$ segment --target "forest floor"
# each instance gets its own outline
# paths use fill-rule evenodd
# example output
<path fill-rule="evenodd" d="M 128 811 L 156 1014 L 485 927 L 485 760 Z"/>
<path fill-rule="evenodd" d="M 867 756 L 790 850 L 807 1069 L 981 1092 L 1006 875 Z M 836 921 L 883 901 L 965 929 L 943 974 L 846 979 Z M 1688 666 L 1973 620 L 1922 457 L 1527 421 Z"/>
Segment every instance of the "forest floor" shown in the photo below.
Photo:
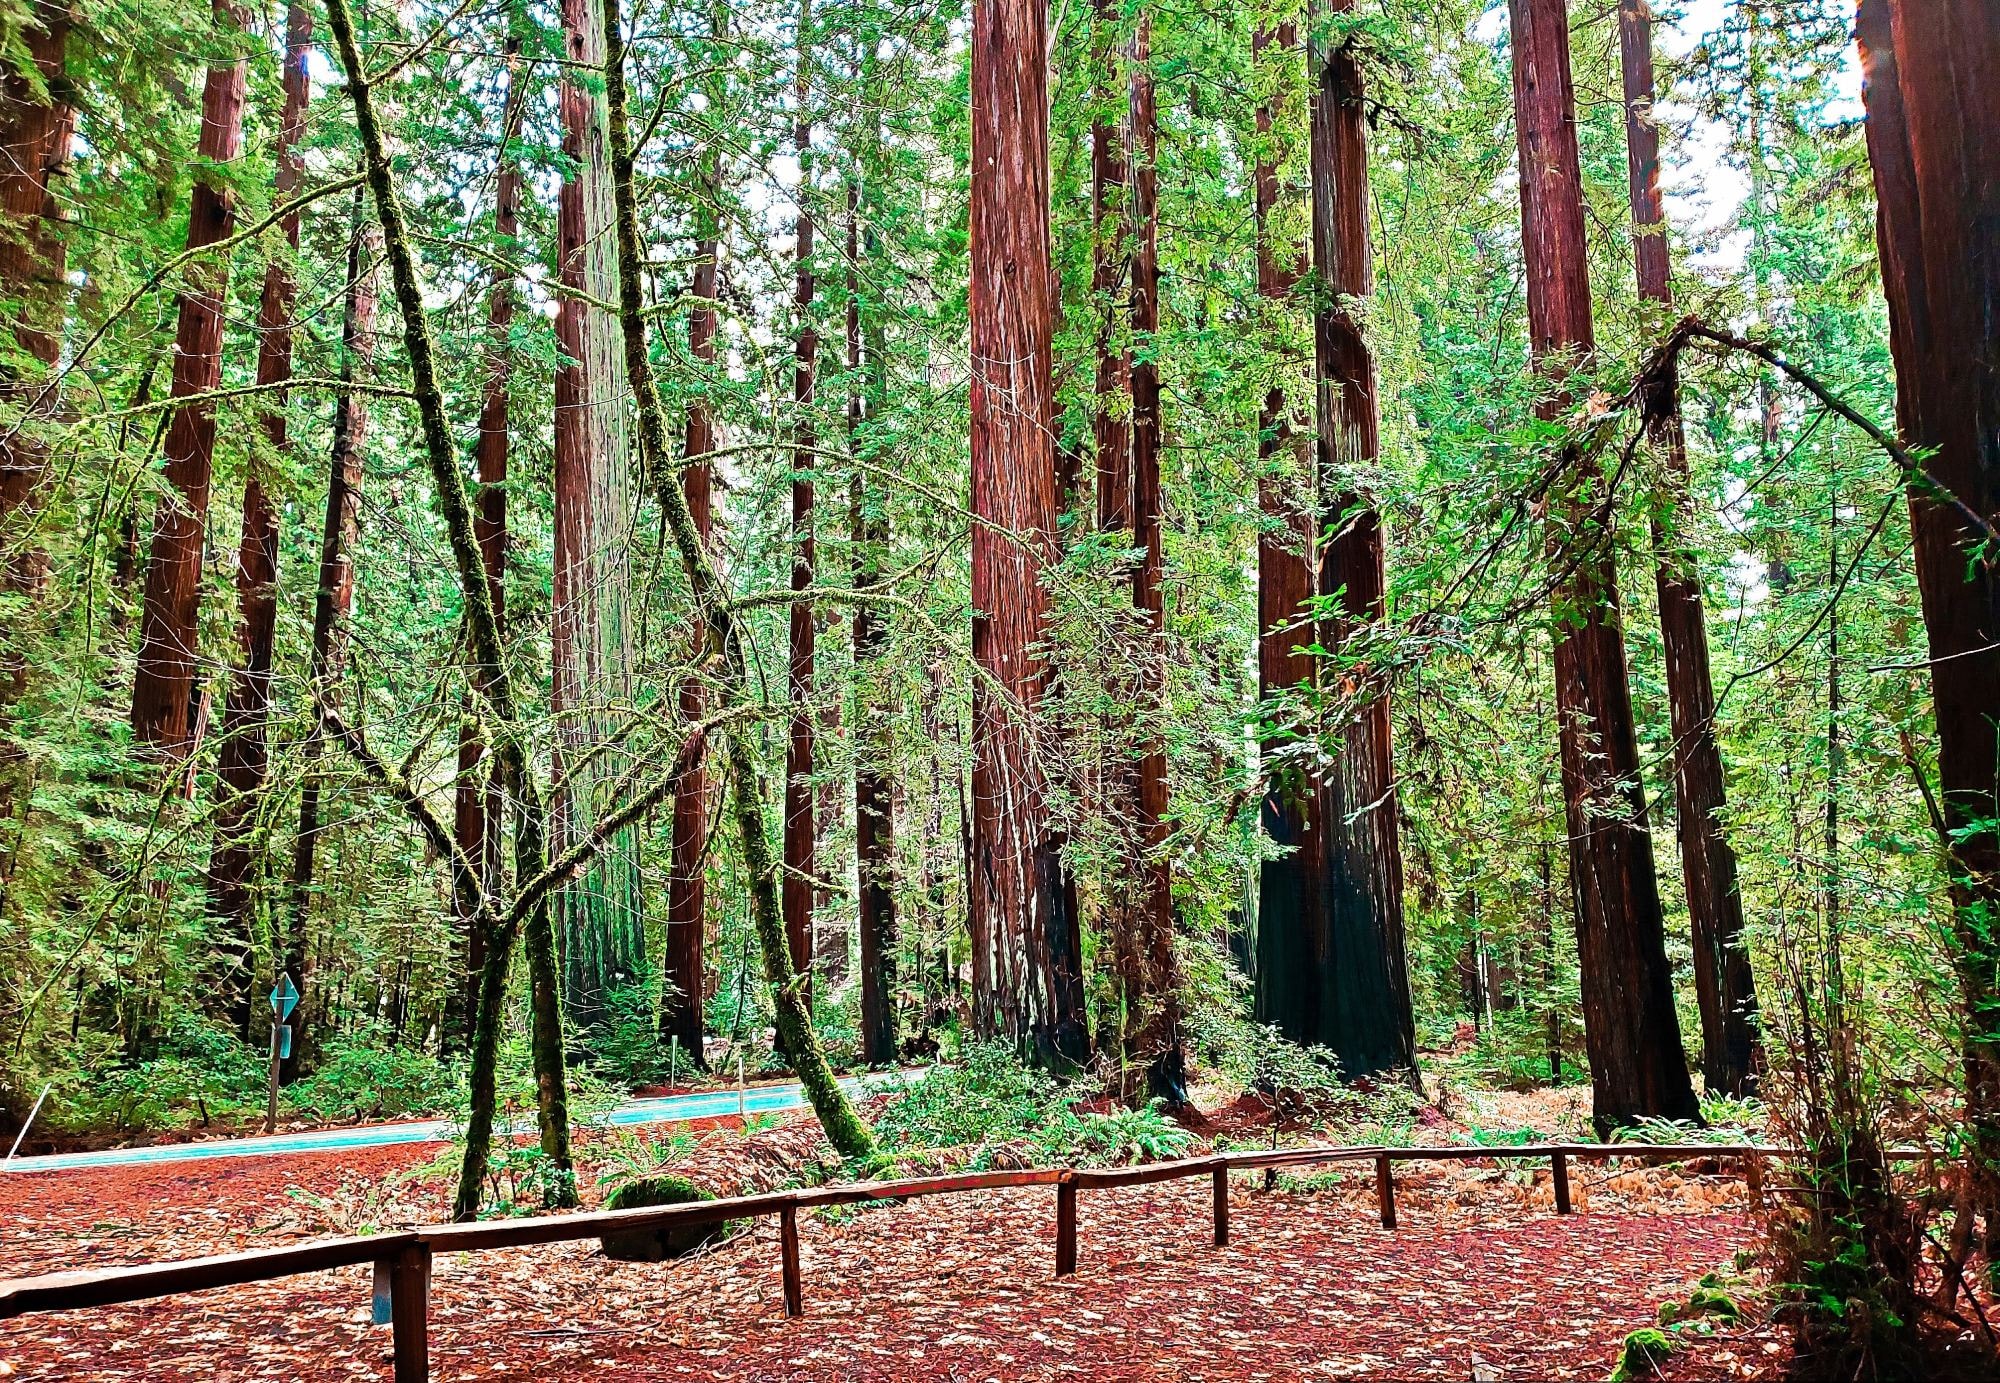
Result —
<path fill-rule="evenodd" d="M 1043 1188 L 943 1198 L 801 1220 L 806 1316 L 788 1321 L 782 1311 L 774 1221 L 678 1264 L 613 1264 L 587 1242 L 441 1258 L 436 1265 L 431 1330 L 434 1377 L 887 1380 L 1605 1378 L 1625 1336 L 1713 1270 L 1729 1272 L 1757 1235 L 1734 1179 L 1687 1172 L 1578 1170 L 1576 1216 L 1554 1217 L 1547 1173 L 1414 1164 L 1398 1171 L 1399 1230 L 1379 1229 L 1368 1171 L 1282 1179 L 1273 1193 L 1247 1175 L 1233 1185 L 1231 1246 L 1210 1247 L 1206 1181 L 1090 1193 L 1081 1199 L 1079 1273 L 1053 1279 L 1054 1196 Z M 0 1275 L 22 1275 L 203 1254 L 442 1219 L 450 1187 L 434 1150 L 394 1147 L 320 1156 L 19 1175 L 0 1182 Z M 369 1272 L 356 1268 L 123 1307 L 23 1318 L 0 1325 L 0 1376 L 75 1379 L 332 1379 L 387 1376 L 389 1332 L 369 1326 Z M 1769 1326 L 1747 1324 L 1695 1341 L 1667 1366 L 1676 1380 L 1775 1377 L 1790 1348 Z M 797 1119 L 777 1129 L 710 1131 L 692 1156 L 742 1168 L 778 1144 L 809 1145 L 811 1127 Z"/>

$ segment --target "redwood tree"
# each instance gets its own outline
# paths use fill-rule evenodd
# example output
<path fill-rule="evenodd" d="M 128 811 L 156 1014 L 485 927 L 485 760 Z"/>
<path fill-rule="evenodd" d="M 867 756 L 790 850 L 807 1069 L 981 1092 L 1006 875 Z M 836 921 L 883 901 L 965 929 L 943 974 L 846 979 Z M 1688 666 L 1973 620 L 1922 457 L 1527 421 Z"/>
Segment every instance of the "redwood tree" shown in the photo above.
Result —
<path fill-rule="evenodd" d="M 1645 1115 L 1685 1120 L 1699 1117 L 1676 1017 L 1624 652 L 1606 481 L 1591 455 L 1567 443 L 1557 471 L 1562 489 L 1550 502 L 1549 553 L 1559 577 L 1553 595 L 1555 691 L 1594 1115 L 1601 1133 Z M 1571 403 L 1561 381 L 1595 349 L 1565 0 L 1512 0 L 1512 54 L 1529 323 L 1534 358 L 1551 385 L 1538 411 L 1548 422 L 1562 419 Z"/>
<path fill-rule="evenodd" d="M 171 490 L 158 503 L 144 581 L 140 644 L 131 707 L 133 731 L 140 745 L 175 761 L 186 757 L 193 747 L 192 703 L 196 692 L 197 622 L 216 427 L 215 403 L 207 396 L 219 386 L 228 278 L 227 256 L 193 260 L 179 295 L 170 397 L 194 400 L 175 410 L 164 441 L 165 478 Z M 248 59 L 240 56 L 208 68 L 203 91 L 201 129 L 197 146 L 198 169 L 232 163 L 240 154 Z M 198 171 L 191 195 L 187 247 L 192 252 L 230 236 L 234 227 L 236 196 L 223 180 L 205 178 Z M 213 10 L 219 41 L 234 45 L 244 16 L 231 0 L 216 0 Z"/>
<path fill-rule="evenodd" d="M 782 905 L 792 968 L 810 984 L 816 864 L 815 800 L 812 780 L 814 752 L 815 617 L 810 595 L 816 560 L 814 530 L 816 436 L 811 416 L 815 395 L 818 338 L 813 323 L 815 281 L 812 263 L 815 227 L 811 202 L 810 64 L 812 13 L 810 0 L 801 0 L 797 38 L 798 60 L 794 91 L 794 146 L 801 170 L 795 227 L 794 451 L 791 485 L 792 558 L 788 642 L 789 729 L 784 800 Z"/>
<path fill-rule="evenodd" d="M 210 912 L 225 922 L 225 950 L 234 962 L 224 980 L 224 1009 L 233 1026 L 247 1038 L 254 1009 L 254 902 L 249 882 L 254 860 L 250 836 L 269 762 L 267 738 L 277 606 L 278 514 L 270 492 L 270 462 L 254 453 L 244 486 L 242 526 L 236 582 L 239 596 L 238 655 L 226 697 L 218 769 L 220 783 L 215 840 L 207 883 Z M 298 149 L 311 90 L 307 64 L 312 45 L 312 14 L 302 3 L 287 6 L 282 108 L 276 150 L 275 199 L 282 203 L 295 196 L 303 168 Z M 301 215 L 295 210 L 279 226 L 287 252 L 274 256 L 266 268 L 259 309 L 257 384 L 280 386 L 291 376 L 292 320 L 296 286 L 288 256 L 298 249 Z M 289 447 L 283 390 L 266 397 L 261 419 L 264 443 L 271 457 L 281 457 Z"/>
<path fill-rule="evenodd" d="M 515 308 L 512 272 L 506 266 L 494 267 L 488 294 L 489 349 L 475 458 L 477 484 L 473 522 L 496 623 L 504 635 L 506 627 L 507 478 L 510 455 L 511 361 L 507 343 Z M 454 800 L 454 837 L 463 856 L 474 863 L 487 894 L 495 892 L 501 864 L 502 799 L 498 780 L 491 770 L 475 707 L 469 706 L 461 728 Z M 510 31 L 505 42 L 508 64 L 495 183 L 494 236 L 503 251 L 511 251 L 519 230 L 520 168 L 506 146 L 518 133 L 525 91 L 518 62 L 520 34 Z M 479 910 L 460 908 L 459 924 L 464 935 L 465 978 L 459 993 L 462 1032 L 469 1041 L 487 943 Z"/>
<path fill-rule="evenodd" d="M 0 367 L 0 397 L 42 413 L 52 412 L 53 393 L 44 399 L 45 374 L 60 358 L 67 253 L 58 227 L 63 218 L 50 184 L 69 159 L 76 111 L 67 99 L 65 57 L 72 16 L 66 7 L 40 0 L 20 32 L 34 79 L 8 63 L 0 73 L 0 297 L 16 305 L 6 321 L 13 347 Z M 33 601 L 46 579 L 39 543 L 27 532 L 46 470 L 47 446 L 31 427 L 16 423 L 0 433 L 0 581 L 0 602 Z M 0 640 L 0 717 L 18 700 L 26 685 L 30 665 L 22 636 L 28 626 L 24 608 L 11 618 Z M 15 816 L 16 757 L 5 718 L 0 719 L 0 824 Z M 0 877 L 12 875 L 11 855 L 0 858 Z"/>
<path fill-rule="evenodd" d="M 1736 856 L 1721 827 L 1726 778 L 1714 728 L 1715 709 L 1700 578 L 1689 533 L 1693 511 L 1677 380 L 1672 360 L 1654 377 L 1644 408 L 1650 439 L 1664 469 L 1667 496 L 1652 523 L 1666 684 L 1674 739 L 1673 756 L 1679 839 L 1690 916 L 1695 976 L 1703 1039 L 1702 1067 L 1708 1090 L 1742 1096 L 1756 1091 L 1758 1054 L 1757 1005 L 1738 888 Z M 1656 122 L 1650 8 L 1646 0 L 1619 0 L 1619 20 L 1635 262 L 1640 296 L 1668 313 L 1673 303 L 1665 219 L 1659 188 L 1659 136 Z"/>
<path fill-rule="evenodd" d="M 1325 860 L 1316 774 L 1284 754 L 1297 736 L 1284 730 L 1267 739 L 1262 823 L 1267 836 L 1286 852 L 1260 866 L 1255 978 L 1255 1015 L 1298 1042 L 1317 1042 L 1320 1034 L 1317 976 L 1324 970 L 1325 947 L 1321 885 Z M 1314 659 L 1297 651 L 1318 641 L 1310 616 L 1318 535 L 1316 489 L 1306 454 L 1307 438 L 1292 431 L 1284 388 L 1274 380 L 1264 399 L 1259 418 L 1258 662 L 1261 699 L 1271 707 L 1315 682 Z M 1258 154 L 1253 176 L 1257 229 L 1258 292 L 1273 313 L 1283 315 L 1304 269 L 1302 248 L 1281 241 L 1279 169 L 1285 141 L 1286 97 L 1296 42 L 1296 28 L 1288 23 L 1252 36 L 1264 96 L 1257 109 Z"/>
<path fill-rule="evenodd" d="M 1117 302 L 1131 272 L 1125 202 L 1127 178 L 1124 125 L 1129 116 L 1129 97 L 1116 89 L 1116 27 L 1121 8 L 1117 0 L 1096 0 L 1092 60 L 1095 83 L 1091 129 L 1093 246 L 1092 291 L 1097 307 L 1093 434 L 1096 468 L 1097 526 L 1104 533 L 1127 529 L 1131 525 L 1130 353 L 1119 339 Z"/>
<path fill-rule="evenodd" d="M 1358 702 L 1348 709 L 1338 755 L 1323 777 L 1319 807 L 1325 866 L 1319 889 L 1326 948 L 1320 958 L 1318 1039 L 1333 1050 L 1348 1076 L 1391 1070 L 1416 1072 L 1415 1039 L 1405 952 L 1399 802 L 1392 765 L 1390 708 L 1385 680 L 1367 664 L 1366 636 L 1385 619 L 1385 558 L 1381 520 L 1365 490 L 1378 453 L 1375 365 L 1355 305 L 1373 294 L 1364 86 L 1352 48 L 1344 42 L 1320 57 L 1312 114 L 1311 155 L 1314 258 L 1323 289 L 1315 316 L 1317 399 L 1316 469 L 1323 523 L 1330 532 L 1318 577 L 1318 592 L 1331 612 L 1324 644 L 1341 660 L 1341 681 L 1358 689 Z M 1331 0 L 1329 13 L 1349 11 L 1353 0 Z"/>
<path fill-rule="evenodd" d="M 973 652 L 981 674 L 973 690 L 973 761 L 969 859 L 974 1027 L 979 1035 L 1006 1039 L 1049 1065 L 1081 1063 L 1088 1051 L 1076 898 L 1050 817 L 1045 757 L 1037 731 L 1048 671 L 1039 651 L 1049 610 L 1042 572 L 1053 559 L 1056 494 L 1053 439 L 1051 243 L 1048 152 L 1047 6 L 1039 0 L 975 0 L 971 18 L 970 366 Z"/>
<path fill-rule="evenodd" d="M 897 992 L 899 931 L 896 896 L 892 710 L 888 682 L 889 630 L 880 610 L 865 600 L 856 604 L 852 618 L 852 656 L 856 672 L 855 803 L 861 1055 L 869 1065 L 894 1061 L 899 1049 Z M 880 582 L 890 537 L 886 493 L 868 474 L 883 453 L 870 425 L 878 425 L 886 397 L 886 341 L 880 303 L 870 300 L 864 313 L 861 266 L 879 267 L 879 243 L 872 223 L 865 237 L 860 232 L 865 172 L 851 179 L 848 190 L 846 343 L 849 392 L 847 417 L 849 448 L 856 458 L 850 482 L 850 526 L 854 587 L 862 590 Z M 872 93 L 876 54 L 871 41 L 862 63 L 863 100 Z M 879 128 L 871 124 L 858 155 L 879 163 Z"/>
<path fill-rule="evenodd" d="M 705 1068 L 704 1033 L 705 876 L 709 826 L 705 743 L 696 744 L 674 791 L 660 1033 L 660 1040 L 679 1046 L 695 1068 Z M 713 367 L 715 356 L 717 273 L 720 227 L 715 204 L 720 195 L 719 157 L 712 147 L 705 155 L 701 199 L 695 211 L 699 224 L 688 327 L 690 355 L 703 372 Z M 707 459 L 715 447 L 714 423 L 705 397 L 698 389 L 687 405 L 681 486 L 692 523 L 705 550 L 713 541 L 713 466 Z M 678 710 L 684 723 L 694 723 L 704 715 L 707 699 L 699 677 L 688 677 L 681 685 Z M 694 643 L 698 653 L 709 653 L 705 625 L 697 624 Z"/>
<path fill-rule="evenodd" d="M 1136 843 L 1141 853 L 1132 863 L 1138 878 L 1131 909 L 1136 973 L 1124 973 L 1127 1055 L 1146 1064 L 1148 1093 L 1178 1108 L 1187 1102 L 1185 1053 L 1182 1046 L 1179 966 L 1175 955 L 1167 759 L 1165 741 L 1166 656 L 1163 590 L 1164 560 L 1160 465 L 1162 431 L 1161 386 L 1155 341 L 1160 329 L 1157 168 L 1157 117 L 1150 49 L 1151 16 L 1140 14 L 1134 36 L 1130 78 L 1131 214 L 1135 235 L 1132 262 L 1132 331 L 1138 346 L 1131 372 L 1131 451 L 1133 540 L 1141 555 L 1132 575 L 1133 602 L 1143 625 L 1138 670 L 1142 750 L 1136 772 Z"/>
<path fill-rule="evenodd" d="M 1923 466 L 1931 481 L 1911 487 L 1910 511 L 1939 743 L 1940 811 L 1950 871 L 1961 995 L 1967 1112 L 1984 1170 L 1982 1198 L 1992 1242 L 2000 1161 L 2000 788 L 2000 556 L 1964 511 L 1984 517 L 1989 531 L 2000 514 L 2000 137 L 2000 12 L 1987 0 L 1862 0 L 1859 17 L 1868 149 L 1878 195 L 1878 239 L 1896 370 L 1898 423 L 1905 445 L 1931 450 Z"/>
<path fill-rule="evenodd" d="M 605 795 L 623 767 L 619 752 L 593 753 L 616 732 L 612 708 L 630 700 L 629 549 L 634 509 L 624 423 L 622 350 L 616 316 L 598 306 L 614 297 L 613 210 L 602 89 L 593 75 L 605 62 L 601 0 L 564 0 L 562 11 L 570 67 L 559 96 L 567 168 L 558 213 L 558 261 L 564 292 L 559 301 L 555 333 L 566 358 L 556 371 L 551 709 L 557 720 L 557 784 L 550 811 L 550 848 L 556 855 L 587 837 L 599 815 L 610 807 Z M 554 905 L 564 967 L 565 1014 L 581 1029 L 602 1023 L 609 992 L 639 983 L 647 964 L 635 831 L 627 828 L 579 879 L 559 890 Z"/>
<path fill-rule="evenodd" d="M 344 641 L 344 625 L 352 608 L 365 440 L 369 418 L 367 393 L 345 392 L 336 397 L 309 652 L 310 695 L 318 702 L 336 704 Z M 305 742 L 283 964 L 302 994 L 296 1026 L 293 1067 L 308 1046 L 321 1005 L 310 979 L 309 921 L 321 817 L 322 778 L 319 767 L 326 739 L 317 723 Z M 349 244 L 339 372 L 344 383 L 363 379 L 371 362 L 377 301 L 374 262 L 378 245 L 367 214 L 366 188 L 356 188 Z"/>

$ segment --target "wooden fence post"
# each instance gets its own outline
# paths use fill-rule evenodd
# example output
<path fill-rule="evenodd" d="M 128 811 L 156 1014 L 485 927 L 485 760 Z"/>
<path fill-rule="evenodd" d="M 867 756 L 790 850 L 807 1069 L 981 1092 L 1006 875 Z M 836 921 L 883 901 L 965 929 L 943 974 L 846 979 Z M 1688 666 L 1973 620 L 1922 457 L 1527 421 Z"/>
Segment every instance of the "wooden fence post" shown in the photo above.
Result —
<path fill-rule="evenodd" d="M 1056 1277 L 1071 1275 L 1076 1271 L 1077 1255 L 1077 1188 L 1072 1182 L 1058 1182 L 1056 1267 Z"/>
<path fill-rule="evenodd" d="M 1397 1226 L 1391 1158 L 1385 1154 L 1377 1157 L 1376 1162 L 1378 1198 L 1382 1228 L 1392 1230 Z"/>
<path fill-rule="evenodd" d="M 1745 1176 L 1753 1207 L 1760 1210 L 1765 1206 L 1764 1169 L 1763 1158 L 1759 1155 L 1752 1153 L 1745 1160 Z"/>
<path fill-rule="evenodd" d="M 395 1383 L 428 1383 L 428 1303 L 432 1255 L 427 1245 L 415 1244 L 399 1250 L 390 1265 L 390 1289 Z"/>
<path fill-rule="evenodd" d="M 1213 1239 L 1215 1247 L 1226 1247 L 1229 1241 L 1228 1167 L 1219 1165 L 1213 1172 L 1213 1220 L 1214 1230 Z"/>
<path fill-rule="evenodd" d="M 783 1290 L 786 1316 L 794 1318 L 800 1317 L 803 1311 L 800 1255 L 795 1206 L 787 1204 L 779 1211 Z"/>
<path fill-rule="evenodd" d="M 1572 1207 L 1567 1156 L 1564 1152 L 1558 1151 L 1552 1154 L 1553 1188 L 1555 1207 L 1558 1214 L 1565 1215 L 1572 1213 Z"/>

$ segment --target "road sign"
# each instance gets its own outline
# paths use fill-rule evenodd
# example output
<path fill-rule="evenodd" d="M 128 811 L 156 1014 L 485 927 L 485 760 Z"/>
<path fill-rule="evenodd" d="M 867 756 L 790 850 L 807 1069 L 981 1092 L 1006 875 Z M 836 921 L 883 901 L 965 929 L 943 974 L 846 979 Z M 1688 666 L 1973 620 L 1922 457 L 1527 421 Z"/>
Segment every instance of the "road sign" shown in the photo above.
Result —
<path fill-rule="evenodd" d="M 289 1024 L 279 1024 L 274 1027 L 274 1041 L 277 1048 L 276 1056 L 281 1060 L 288 1059 L 291 1054 L 293 1030 Z"/>
<path fill-rule="evenodd" d="M 281 1023 L 288 1018 L 299 1002 L 300 994 L 288 973 L 281 975 L 269 998 L 271 1009 Z"/>

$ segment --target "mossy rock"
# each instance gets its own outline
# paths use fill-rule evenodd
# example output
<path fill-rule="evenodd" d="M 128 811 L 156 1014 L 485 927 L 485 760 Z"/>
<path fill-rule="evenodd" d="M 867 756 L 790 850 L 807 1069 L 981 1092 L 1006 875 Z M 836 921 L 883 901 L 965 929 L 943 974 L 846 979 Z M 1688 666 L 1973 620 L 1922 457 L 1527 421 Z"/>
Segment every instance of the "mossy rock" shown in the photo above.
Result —
<path fill-rule="evenodd" d="M 1676 1350 L 1676 1341 L 1664 1330 L 1648 1327 L 1631 1332 L 1625 1339 L 1618 1365 L 1611 1376 L 1611 1383 L 1634 1383 L 1657 1376 L 1658 1367 Z"/>
<path fill-rule="evenodd" d="M 717 1221 L 707 1223 L 641 1227 L 604 1235 L 600 1241 L 605 1257 L 618 1261 L 655 1262 L 682 1257 L 730 1235 L 735 1222 Z M 712 1193 L 679 1176 L 659 1176 L 635 1180 L 617 1188 L 606 1200 L 605 1209 L 613 1210 L 680 1205 L 712 1201 L 718 1198 Z"/>

